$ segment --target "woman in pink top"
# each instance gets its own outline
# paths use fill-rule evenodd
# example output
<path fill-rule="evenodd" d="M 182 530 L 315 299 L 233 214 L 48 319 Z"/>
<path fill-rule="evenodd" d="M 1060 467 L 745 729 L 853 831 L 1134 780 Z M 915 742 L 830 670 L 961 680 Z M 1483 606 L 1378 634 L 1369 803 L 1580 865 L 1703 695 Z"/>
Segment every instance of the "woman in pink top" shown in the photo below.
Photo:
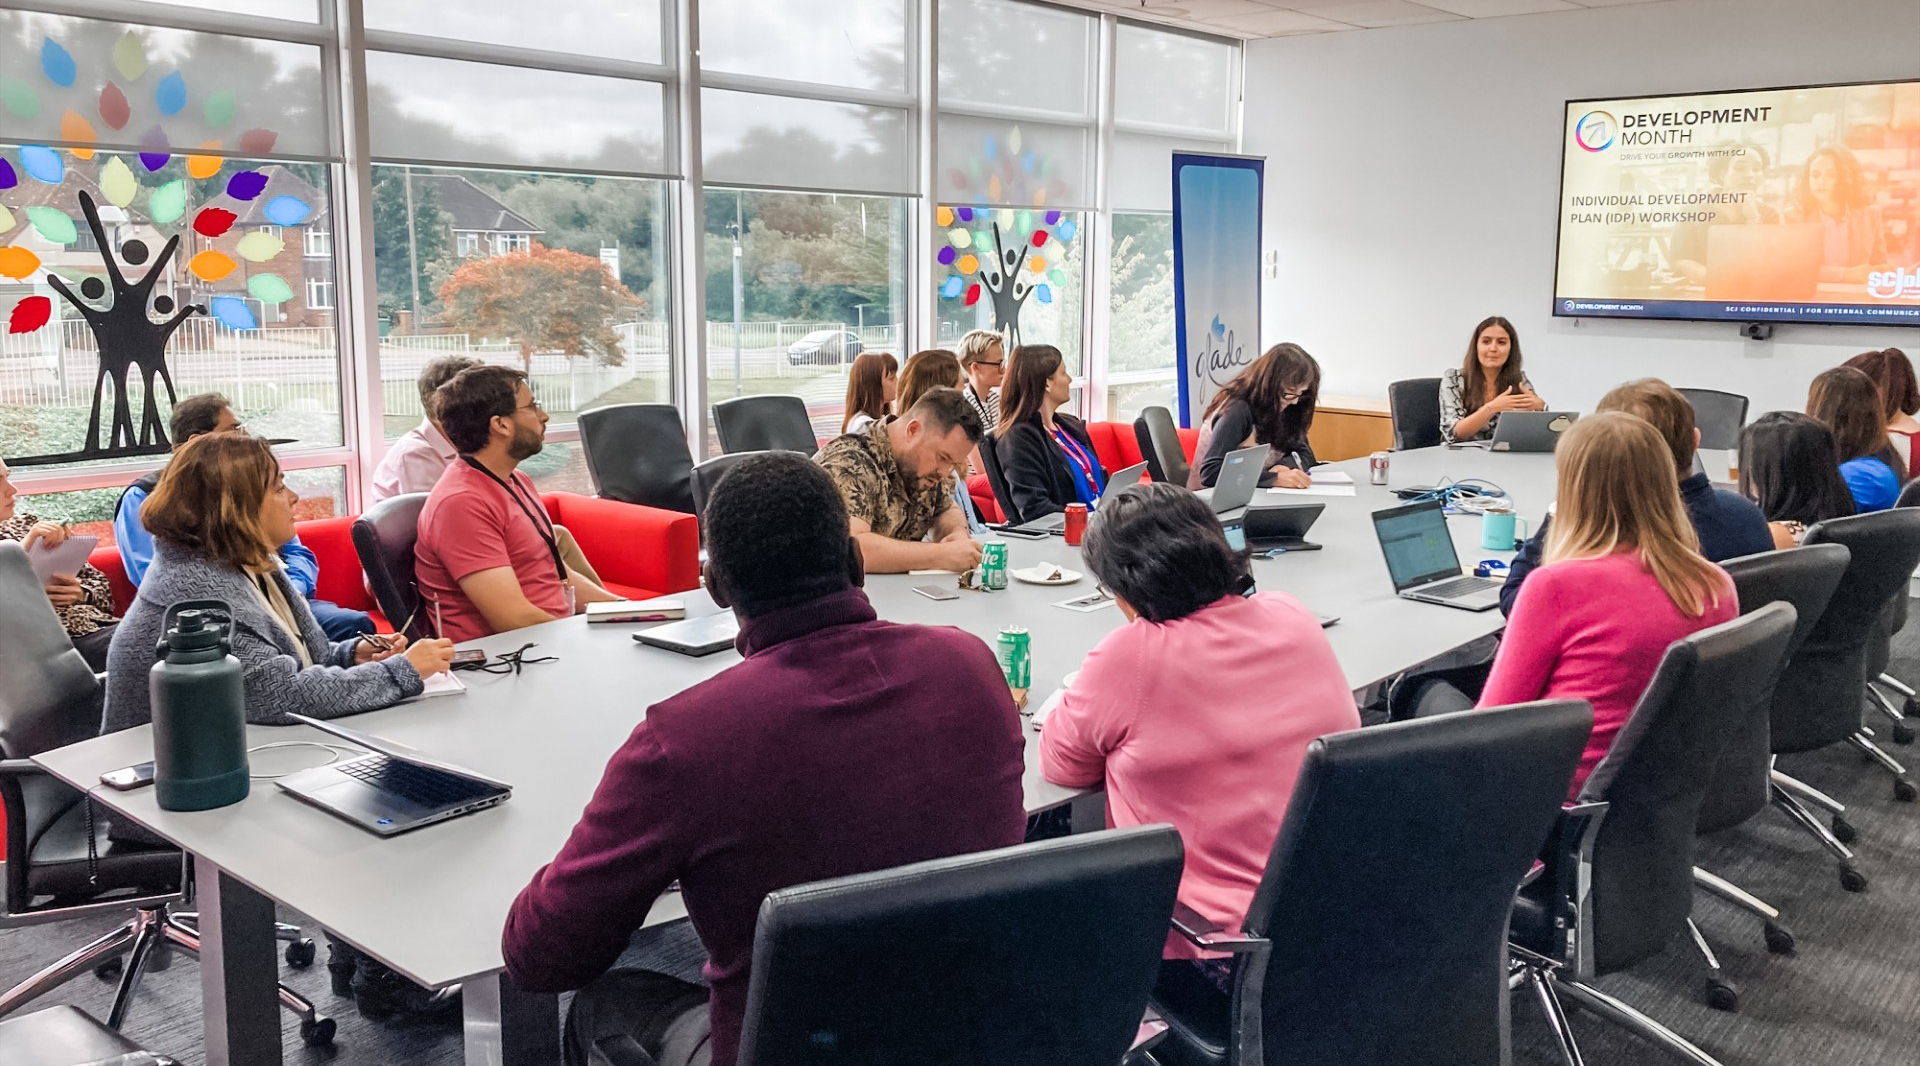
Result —
<path fill-rule="evenodd" d="M 1356 728 L 1361 724 L 1349 686 L 1316 617 L 1291 596 L 1277 592 L 1253 593 L 1247 554 L 1230 549 L 1219 524 L 1204 503 L 1185 489 L 1160 482 L 1131 487 L 1103 506 L 1089 523 L 1083 557 L 1130 621 L 1097 645 L 1041 733 L 1041 768 L 1047 780 L 1069 787 L 1105 786 L 1110 827 L 1169 822 L 1179 829 L 1186 849 L 1179 899 L 1203 916 L 1232 929 L 1240 925 L 1264 871 L 1308 744 L 1320 735 Z M 1184 941 L 1169 940 L 1168 955 L 1193 957 Z"/>
<path fill-rule="evenodd" d="M 1668 646 L 1690 634 L 1737 617 L 1739 606 L 1731 577 L 1700 554 L 1697 536 L 1680 498 L 1673 455 L 1650 424 L 1625 412 L 1605 412 L 1578 420 L 1557 445 L 1557 503 L 1540 567 L 1522 588 L 1478 704 L 1483 708 L 1544 699 L 1587 699 L 1594 708 L 1594 727 L 1568 795 L 1577 796 L 1586 778 L 1604 756 L 1650 682 Z"/>

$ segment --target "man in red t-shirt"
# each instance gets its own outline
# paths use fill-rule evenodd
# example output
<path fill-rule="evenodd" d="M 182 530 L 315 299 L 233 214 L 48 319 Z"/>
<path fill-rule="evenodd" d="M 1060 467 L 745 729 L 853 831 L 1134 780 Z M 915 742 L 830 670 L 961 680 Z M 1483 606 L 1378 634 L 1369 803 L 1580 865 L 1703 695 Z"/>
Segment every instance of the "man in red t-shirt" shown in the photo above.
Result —
<path fill-rule="evenodd" d="M 588 576 L 565 564 L 561 542 L 530 478 L 516 470 L 519 463 L 541 451 L 548 417 L 533 397 L 523 372 L 508 367 L 482 366 L 462 371 L 437 392 L 441 428 L 459 455 L 437 482 L 421 512 L 415 551 L 417 580 L 428 630 L 458 642 L 565 617 L 586 603 L 618 599 Z"/>

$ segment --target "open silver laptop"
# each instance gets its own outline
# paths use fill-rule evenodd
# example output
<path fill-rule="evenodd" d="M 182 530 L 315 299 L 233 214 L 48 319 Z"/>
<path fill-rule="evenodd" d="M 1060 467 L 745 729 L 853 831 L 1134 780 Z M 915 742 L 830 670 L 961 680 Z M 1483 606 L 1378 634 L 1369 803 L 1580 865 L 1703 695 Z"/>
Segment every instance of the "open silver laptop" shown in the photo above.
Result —
<path fill-rule="evenodd" d="M 294 719 L 370 750 L 371 754 L 288 775 L 276 781 L 280 788 L 296 797 L 377 834 L 389 836 L 499 804 L 511 796 L 511 785 L 477 773 L 432 759 L 369 734 L 310 717 L 290 713 Z"/>
<path fill-rule="evenodd" d="M 1480 612 L 1497 606 L 1503 581 L 1466 575 L 1461 567 L 1446 521 L 1443 505 L 1436 500 L 1373 512 L 1372 520 L 1396 593 L 1403 598 L 1445 605 Z"/>
<path fill-rule="evenodd" d="M 1493 451 L 1529 452 L 1552 452 L 1560 436 L 1578 417 L 1578 412 L 1560 411 L 1509 411 L 1500 415 L 1489 448 Z"/>
<path fill-rule="evenodd" d="M 1092 510 L 1096 511 L 1109 500 L 1128 487 L 1139 483 L 1149 467 L 1143 462 L 1121 469 L 1111 475 Z M 1037 533 L 1064 533 L 1065 513 L 1057 511 L 1022 524 L 1016 528 Z"/>
<path fill-rule="evenodd" d="M 1196 494 L 1209 505 L 1217 516 L 1226 516 L 1247 506 L 1252 500 L 1265 469 L 1265 464 L 1270 451 L 1268 445 L 1256 445 L 1226 453 L 1223 459 L 1213 487 L 1200 489 Z"/>

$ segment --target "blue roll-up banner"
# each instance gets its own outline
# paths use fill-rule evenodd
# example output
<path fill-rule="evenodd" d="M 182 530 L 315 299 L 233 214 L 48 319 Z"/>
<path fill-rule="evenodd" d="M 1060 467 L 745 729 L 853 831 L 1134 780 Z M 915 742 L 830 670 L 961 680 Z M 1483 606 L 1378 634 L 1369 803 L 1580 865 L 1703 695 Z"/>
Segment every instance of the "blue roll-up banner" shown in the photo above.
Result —
<path fill-rule="evenodd" d="M 1179 419 L 1182 426 L 1195 426 L 1214 394 L 1259 355 L 1260 269 L 1264 158 L 1175 152 L 1172 157 L 1174 275 L 1179 366 Z"/>

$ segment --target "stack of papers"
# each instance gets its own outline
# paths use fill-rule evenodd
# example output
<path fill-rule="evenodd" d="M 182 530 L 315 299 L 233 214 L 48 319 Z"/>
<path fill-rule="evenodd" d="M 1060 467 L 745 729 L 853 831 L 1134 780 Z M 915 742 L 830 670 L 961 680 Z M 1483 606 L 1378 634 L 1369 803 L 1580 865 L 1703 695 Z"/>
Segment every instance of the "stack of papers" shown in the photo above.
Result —
<path fill-rule="evenodd" d="M 1356 497 L 1356 489 L 1352 476 L 1344 472 L 1325 470 L 1315 470 L 1310 473 L 1311 483 L 1309 487 L 1297 489 L 1285 488 L 1270 488 L 1267 493 L 1276 495 L 1336 497 Z"/>

